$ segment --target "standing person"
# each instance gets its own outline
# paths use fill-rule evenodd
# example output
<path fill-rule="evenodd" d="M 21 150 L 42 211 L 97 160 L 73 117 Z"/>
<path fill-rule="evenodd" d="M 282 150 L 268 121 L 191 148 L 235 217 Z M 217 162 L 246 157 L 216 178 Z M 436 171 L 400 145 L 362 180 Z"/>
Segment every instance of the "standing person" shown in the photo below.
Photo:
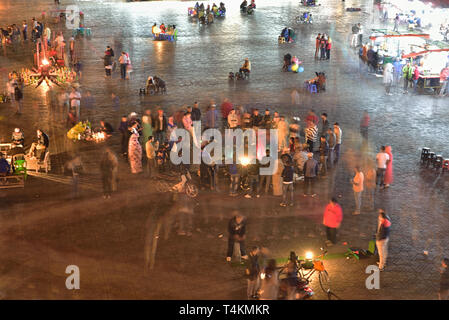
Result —
<path fill-rule="evenodd" d="M 316 38 L 315 41 L 315 58 L 317 58 L 320 47 L 321 35 L 321 33 L 319 33 Z"/>
<path fill-rule="evenodd" d="M 139 135 L 136 128 L 137 123 L 134 123 L 132 131 L 131 136 L 129 140 L 128 153 L 129 160 L 131 171 L 134 174 L 140 173 L 143 171 L 142 168 L 142 148 L 139 142 Z"/>
<path fill-rule="evenodd" d="M 249 253 L 245 271 L 245 275 L 247 279 L 247 295 L 248 299 L 256 299 L 257 295 L 259 280 L 260 267 L 259 264 L 259 247 L 255 246 L 251 248 Z"/>
<path fill-rule="evenodd" d="M 364 139 L 368 139 L 368 133 L 370 121 L 370 118 L 368 112 L 365 110 L 363 114 L 363 116 L 360 122 L 360 132 L 362 136 Z"/>
<path fill-rule="evenodd" d="M 245 198 L 252 198 L 255 194 L 258 199 L 260 196 L 259 176 L 260 174 L 260 164 L 258 159 L 256 157 L 256 162 L 253 164 L 249 164 L 248 167 L 248 177 L 250 188 L 249 193 L 245 194 Z"/>
<path fill-rule="evenodd" d="M 392 147 L 390 146 L 386 146 L 385 151 L 388 155 L 389 156 L 389 160 L 386 167 L 385 174 L 384 178 L 385 188 L 388 188 L 393 182 L 393 162 Z"/>
<path fill-rule="evenodd" d="M 357 46 L 362 46 L 363 42 L 363 28 L 359 22 L 358 24 L 358 29 L 359 27 L 358 36 L 358 42 Z"/>
<path fill-rule="evenodd" d="M 228 234 L 229 232 L 228 243 L 227 256 L 226 261 L 230 262 L 232 258 L 234 249 L 234 244 L 237 242 L 240 246 L 240 253 L 242 258 L 247 259 L 245 244 L 246 234 L 246 228 L 247 222 L 244 216 L 243 216 L 236 210 L 233 211 L 233 216 L 230 220 L 228 224 Z"/>
<path fill-rule="evenodd" d="M 234 108 L 232 103 L 230 102 L 228 98 L 224 98 L 223 102 L 220 107 L 222 116 L 223 123 L 222 121 L 223 128 L 225 126 L 227 122 L 227 118 L 231 110 Z"/>
<path fill-rule="evenodd" d="M 104 62 L 105 74 L 105 78 L 111 77 L 112 74 L 111 74 L 113 67 L 113 60 L 112 51 L 110 50 L 106 50 L 103 58 Z"/>
<path fill-rule="evenodd" d="M 328 119 L 328 117 L 327 113 L 322 113 L 321 116 L 321 125 L 320 136 L 325 135 L 327 135 L 329 126 L 330 126 Z"/>
<path fill-rule="evenodd" d="M 440 275 L 441 273 L 440 282 L 440 288 L 438 294 L 439 301 L 440 300 L 448 300 L 449 298 L 449 269 L 448 267 L 449 263 L 449 259 L 447 258 L 443 258 L 441 262 L 441 266 Z"/>
<path fill-rule="evenodd" d="M 149 136 L 146 143 L 145 147 L 147 159 L 147 169 L 148 175 L 150 179 L 154 178 L 157 169 L 156 158 L 156 151 L 159 147 L 158 143 L 154 144 L 154 140 L 153 136 Z"/>
<path fill-rule="evenodd" d="M 376 246 L 378 251 L 379 257 L 379 261 L 378 263 L 379 267 L 379 271 L 384 271 L 386 264 L 388 253 L 388 245 L 391 223 L 391 219 L 388 217 L 383 209 L 378 209 L 378 223 L 376 235 Z"/>
<path fill-rule="evenodd" d="M 312 152 L 313 154 L 314 148 L 314 144 L 317 140 L 318 130 L 317 126 L 311 121 L 307 121 L 307 125 L 305 129 L 304 130 L 306 143 L 308 144 L 309 148 L 309 152 Z"/>
<path fill-rule="evenodd" d="M 160 147 L 164 142 L 165 138 L 165 134 L 167 130 L 167 121 L 163 111 L 160 107 L 157 112 L 158 112 L 157 116 L 156 116 L 153 121 L 154 125 L 153 131 L 154 129 L 155 140 L 159 143 Z"/>
<path fill-rule="evenodd" d="M 231 182 L 230 187 L 230 196 L 237 196 L 237 192 L 239 187 L 239 183 L 240 177 L 239 168 L 237 164 L 229 164 L 228 166 L 228 170 L 230 177 Z"/>
<path fill-rule="evenodd" d="M 281 175 L 283 179 L 283 184 L 282 188 L 283 192 L 283 202 L 279 205 L 285 207 L 288 205 L 293 206 L 294 204 L 294 188 L 293 179 L 294 171 L 292 163 L 291 163 L 289 159 L 285 164 Z M 287 203 L 287 195 L 290 191 L 290 203 Z"/>
<path fill-rule="evenodd" d="M 403 77 L 404 81 L 404 85 L 403 90 L 404 90 L 403 94 L 408 93 L 408 87 L 410 82 L 410 86 L 411 85 L 413 74 L 413 67 L 409 61 L 402 69 Z"/>
<path fill-rule="evenodd" d="M 265 191 L 265 195 L 268 195 L 270 186 L 271 186 L 272 176 L 272 175 L 267 174 L 269 175 L 260 175 L 260 181 L 259 190 L 263 190 Z M 271 163 L 266 163 L 268 164 L 261 164 L 260 167 L 263 168 L 269 168 L 270 164 Z M 270 157 L 270 150 L 268 149 L 266 149 L 266 157 Z"/>
<path fill-rule="evenodd" d="M 354 194 L 355 200 L 355 210 L 352 215 L 358 215 L 360 214 L 362 199 L 362 193 L 364 189 L 364 175 L 359 166 L 356 166 L 354 169 L 355 175 L 353 179 L 351 179 L 351 180 L 353 187 Z"/>
<path fill-rule="evenodd" d="M 284 116 L 281 116 L 278 122 L 277 123 L 276 129 L 278 130 L 278 147 L 281 151 L 288 147 L 288 141 L 289 127 L 286 121 Z"/>
<path fill-rule="evenodd" d="M 119 58 L 120 67 L 121 77 L 122 80 L 125 80 L 127 75 L 126 74 L 127 68 L 129 61 L 128 56 L 123 50 Z"/>
<path fill-rule="evenodd" d="M 326 136 L 324 135 L 323 134 L 320 138 L 320 145 L 319 149 L 320 157 L 320 164 L 321 170 L 320 170 L 322 175 L 326 175 L 327 173 L 327 163 L 329 151 L 329 145 L 327 141 L 326 140 Z"/>
<path fill-rule="evenodd" d="M 69 51 L 70 59 L 70 63 L 73 63 L 75 59 L 75 41 L 74 37 L 71 37 L 69 40 Z"/>
<path fill-rule="evenodd" d="M 67 168 L 72 172 L 72 199 L 74 199 L 78 198 L 79 194 L 79 176 L 80 174 L 83 170 L 83 165 L 81 159 L 79 155 L 75 155 L 73 159 L 69 161 Z"/>
<path fill-rule="evenodd" d="M 332 46 L 332 40 L 329 35 L 327 40 L 326 47 L 326 60 L 329 60 L 330 58 L 330 54 Z"/>
<path fill-rule="evenodd" d="M 263 277 L 261 283 L 259 292 L 260 296 L 259 300 L 277 300 L 279 292 L 279 284 L 278 273 L 276 265 L 276 259 L 270 259 L 267 264 L 267 265 L 264 269 L 263 273 Z"/>
<path fill-rule="evenodd" d="M 317 196 L 314 192 L 314 183 L 316 178 L 318 174 L 318 165 L 317 161 L 313 158 L 313 153 L 309 152 L 307 155 L 308 159 L 305 163 L 303 168 L 304 174 L 304 196 L 306 196 L 310 195 L 313 197 Z"/>
<path fill-rule="evenodd" d="M 16 110 L 16 114 L 20 116 L 23 105 L 23 94 L 18 84 L 15 84 L 14 87 L 14 98 L 16 105 L 17 109 Z"/>
<path fill-rule="evenodd" d="M 110 198 L 113 190 L 113 186 L 114 174 L 118 167 L 118 160 L 115 154 L 108 148 L 104 152 L 101 159 L 100 166 L 101 173 L 102 177 L 103 193 L 103 198 L 106 199 Z"/>
<path fill-rule="evenodd" d="M 376 187 L 376 170 L 372 162 L 370 162 L 365 166 L 364 173 L 364 180 L 365 194 L 367 194 L 367 201 L 369 204 L 369 208 L 370 210 L 374 210 L 374 195 Z"/>
<path fill-rule="evenodd" d="M 400 57 L 396 58 L 393 64 L 394 71 L 393 75 L 394 79 L 394 86 L 398 89 L 400 85 L 400 81 L 402 73 L 402 67 L 403 67 Z"/>
<path fill-rule="evenodd" d="M 192 109 L 191 114 L 191 118 L 193 122 L 193 126 L 196 127 L 196 126 L 201 124 L 201 110 L 200 110 L 198 102 L 195 102 Z M 201 125 L 200 128 L 201 130 Z"/>
<path fill-rule="evenodd" d="M 327 239 L 326 244 L 327 246 L 331 246 L 337 243 L 336 237 L 337 235 L 337 230 L 340 226 L 343 218 L 343 214 L 341 206 L 338 203 L 337 199 L 333 197 L 328 204 L 325 209 L 323 219 L 323 225 L 325 226 Z"/>
<path fill-rule="evenodd" d="M 449 65 L 448 65 L 440 71 L 440 80 L 441 86 L 439 94 L 440 98 L 441 97 L 448 94 L 449 92 Z"/>
<path fill-rule="evenodd" d="M 121 136 L 121 152 L 123 156 L 127 156 L 128 146 L 129 132 L 128 127 L 128 123 L 127 116 L 125 115 L 123 115 L 121 119 L 121 121 L 118 130 L 120 132 Z"/>
<path fill-rule="evenodd" d="M 354 24 L 352 27 L 352 34 L 351 43 L 351 47 L 355 48 L 357 47 L 357 43 L 358 39 L 359 29 L 357 24 Z"/>
<path fill-rule="evenodd" d="M 151 110 L 149 109 L 147 109 L 142 117 L 142 142 L 146 144 L 150 136 L 153 136 L 153 120 L 151 114 Z"/>
<path fill-rule="evenodd" d="M 392 95 L 391 91 L 391 87 L 393 83 L 394 79 L 393 71 L 394 72 L 393 66 L 391 63 L 387 63 L 384 68 L 383 77 L 383 82 L 385 86 L 385 90 L 387 95 Z"/>
<path fill-rule="evenodd" d="M 417 91 L 417 87 L 418 81 L 420 77 L 420 73 L 418 64 L 416 63 L 413 67 L 413 71 L 412 80 L 414 92 L 415 94 Z"/>
<path fill-rule="evenodd" d="M 327 140 L 329 149 L 328 154 L 328 168 L 332 168 L 334 163 L 334 159 L 336 142 L 336 136 L 332 127 L 329 127 L 327 131 Z"/>
<path fill-rule="evenodd" d="M 335 163 L 337 163 L 339 161 L 340 149 L 342 141 L 342 131 L 340 127 L 338 122 L 335 122 L 334 125 L 334 133 L 336 137 L 335 154 Z"/>
<path fill-rule="evenodd" d="M 400 18 L 398 13 L 397 13 L 394 19 L 394 25 L 393 32 L 399 32 L 399 31 L 398 28 L 399 30 Z"/>
<path fill-rule="evenodd" d="M 23 29 L 22 30 L 23 40 L 26 41 L 27 41 L 28 26 L 26 20 L 23 20 L 23 26 L 22 24 Z"/>
<path fill-rule="evenodd" d="M 320 60 L 325 60 L 326 58 L 327 39 L 327 38 L 324 33 L 320 40 Z"/>
<path fill-rule="evenodd" d="M 215 104 L 211 104 L 208 109 L 206 113 L 206 122 L 205 127 L 206 129 L 213 128 L 218 128 L 218 112 L 216 109 L 216 108 Z"/>
<path fill-rule="evenodd" d="M 382 190 L 385 186 L 384 178 L 387 165 L 387 164 L 390 160 L 389 155 L 386 153 L 385 146 L 381 146 L 380 151 L 376 156 L 377 169 L 376 174 L 376 185 L 379 185 Z"/>
<path fill-rule="evenodd" d="M 227 119 L 229 128 L 231 129 L 235 129 L 239 126 L 240 120 L 237 114 L 235 109 L 232 109 L 229 114 Z"/>

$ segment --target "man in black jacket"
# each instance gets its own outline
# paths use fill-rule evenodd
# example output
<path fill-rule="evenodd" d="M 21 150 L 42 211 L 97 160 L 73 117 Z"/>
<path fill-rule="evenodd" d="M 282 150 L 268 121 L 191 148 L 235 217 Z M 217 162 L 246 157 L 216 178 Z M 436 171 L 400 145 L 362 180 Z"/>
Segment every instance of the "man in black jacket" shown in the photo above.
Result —
<path fill-rule="evenodd" d="M 260 168 L 260 164 L 258 159 L 256 159 L 256 163 L 248 165 L 248 177 L 250 189 L 248 194 L 245 195 L 245 198 L 251 198 L 254 194 L 258 199 L 260 196 L 260 187 L 259 182 Z"/>
<path fill-rule="evenodd" d="M 226 261 L 230 262 L 233 254 L 235 242 L 238 242 L 240 246 L 240 253 L 242 258 L 247 260 L 248 256 L 246 254 L 245 244 L 246 232 L 246 221 L 245 217 L 239 214 L 237 210 L 234 210 L 233 214 L 235 215 L 230 220 L 228 226 L 229 237 L 228 238 L 228 245 L 227 256 Z"/>
<path fill-rule="evenodd" d="M 322 175 L 326 175 L 327 173 L 327 161 L 329 150 L 329 145 L 327 141 L 326 140 L 326 136 L 324 135 L 323 134 L 320 138 L 320 146 L 319 150 L 320 154 L 320 161 L 321 173 Z"/>
<path fill-rule="evenodd" d="M 285 163 L 284 168 L 282 172 L 283 184 L 283 201 L 280 205 L 284 207 L 288 206 L 287 201 L 287 193 L 290 192 L 290 201 L 289 205 L 293 207 L 294 191 L 293 178 L 294 170 L 291 162 L 289 161 Z"/>
<path fill-rule="evenodd" d="M 257 299 L 257 293 L 259 285 L 259 275 L 260 271 L 259 258 L 259 248 L 256 246 L 251 248 L 246 265 L 245 274 L 248 283 L 247 290 L 247 295 L 248 299 Z"/>

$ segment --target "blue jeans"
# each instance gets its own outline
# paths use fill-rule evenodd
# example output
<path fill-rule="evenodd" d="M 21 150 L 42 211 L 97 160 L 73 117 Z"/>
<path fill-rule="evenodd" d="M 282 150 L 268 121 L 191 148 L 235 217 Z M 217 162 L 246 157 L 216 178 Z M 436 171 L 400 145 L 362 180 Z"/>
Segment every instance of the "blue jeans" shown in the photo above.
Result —
<path fill-rule="evenodd" d="M 282 190 L 283 188 L 283 203 L 287 204 L 287 195 L 290 191 L 290 203 L 293 204 L 294 200 L 294 188 L 293 183 L 287 184 L 283 183 Z"/>
<path fill-rule="evenodd" d="M 127 66 L 129 64 L 120 64 L 121 78 L 124 79 L 126 78 L 126 74 Z"/>

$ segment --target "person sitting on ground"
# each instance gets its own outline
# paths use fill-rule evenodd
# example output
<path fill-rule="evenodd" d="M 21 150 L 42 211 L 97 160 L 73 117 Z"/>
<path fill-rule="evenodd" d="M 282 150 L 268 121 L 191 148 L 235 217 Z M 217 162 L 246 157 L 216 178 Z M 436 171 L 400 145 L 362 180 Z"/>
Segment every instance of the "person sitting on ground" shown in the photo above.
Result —
<path fill-rule="evenodd" d="M 12 138 L 11 142 L 12 144 L 12 148 L 19 147 L 24 145 L 24 137 L 23 132 L 19 129 L 21 128 L 15 128 L 14 132 L 12 134 Z"/>
<path fill-rule="evenodd" d="M 291 54 L 287 53 L 288 54 L 284 55 L 284 62 L 283 69 L 284 71 L 288 71 L 288 67 L 292 64 L 292 58 Z"/>
<path fill-rule="evenodd" d="M 248 5 L 247 0 L 245 0 L 241 3 L 240 8 L 242 10 L 246 10 L 246 9 Z"/>
<path fill-rule="evenodd" d="M 159 28 L 161 33 L 166 33 L 166 28 L 164 24 L 165 23 L 162 23 Z"/>
<path fill-rule="evenodd" d="M 36 142 L 33 142 L 29 151 L 28 156 L 31 158 L 36 158 L 42 161 L 45 156 L 46 150 L 48 149 L 49 145 L 49 138 L 47 134 L 42 131 L 42 130 L 38 129 L 37 132 L 37 138 Z"/>
<path fill-rule="evenodd" d="M 225 4 L 222 2 L 220 2 L 220 5 L 219 10 L 222 12 L 220 13 L 225 13 L 226 11 Z"/>
<path fill-rule="evenodd" d="M 11 170 L 11 166 L 10 165 L 4 157 L 3 153 L 1 151 L 0 153 L 0 176 L 5 176 L 9 174 Z"/>
<path fill-rule="evenodd" d="M 250 73 L 251 69 L 251 64 L 248 57 L 247 59 L 246 57 L 244 64 L 242 66 L 239 70 L 239 72 L 245 72 Z"/>

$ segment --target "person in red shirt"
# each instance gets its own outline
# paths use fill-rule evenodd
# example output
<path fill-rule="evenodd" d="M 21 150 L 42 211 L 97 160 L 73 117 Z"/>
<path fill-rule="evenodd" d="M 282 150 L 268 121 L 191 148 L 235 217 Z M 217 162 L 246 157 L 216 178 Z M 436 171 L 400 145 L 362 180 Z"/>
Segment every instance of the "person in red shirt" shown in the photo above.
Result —
<path fill-rule="evenodd" d="M 419 80 L 420 74 L 419 69 L 417 63 L 414 68 L 412 79 L 413 80 L 414 92 L 416 92 L 417 88 L 418 78 Z"/>
<path fill-rule="evenodd" d="M 308 114 L 306 118 L 306 124 L 309 121 L 313 122 L 316 125 L 318 125 L 319 121 L 319 118 L 318 117 L 313 110 L 309 110 Z"/>
<path fill-rule="evenodd" d="M 317 41 L 315 41 L 316 47 L 315 53 L 315 57 L 316 59 L 319 51 L 320 45 L 321 36 L 321 33 L 319 33 L 315 40 Z"/>
<path fill-rule="evenodd" d="M 343 218 L 343 214 L 341 206 L 338 203 L 337 199 L 333 197 L 325 209 L 323 219 L 323 225 L 325 226 L 327 239 L 325 245 L 330 246 L 337 243 L 336 240 L 337 230 L 340 226 L 341 222 Z"/>
<path fill-rule="evenodd" d="M 223 120 L 223 124 L 226 124 L 227 122 L 227 118 L 229 114 L 233 108 L 233 104 L 230 102 L 228 98 L 225 98 L 222 103 L 220 109 L 221 107 L 221 111 Z"/>

